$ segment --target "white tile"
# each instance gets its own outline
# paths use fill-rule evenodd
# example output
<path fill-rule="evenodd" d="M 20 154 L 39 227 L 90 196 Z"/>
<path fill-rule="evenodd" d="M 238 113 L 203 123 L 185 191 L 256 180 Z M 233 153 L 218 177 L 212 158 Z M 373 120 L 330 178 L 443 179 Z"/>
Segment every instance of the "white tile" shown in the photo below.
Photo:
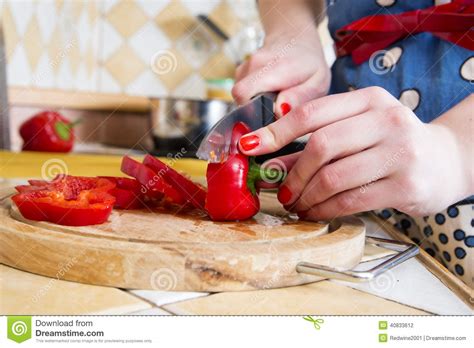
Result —
<path fill-rule="evenodd" d="M 35 10 L 36 4 L 30 1 L 9 1 L 8 4 L 11 10 L 12 15 L 18 35 L 22 38 L 26 31 Z"/>
<path fill-rule="evenodd" d="M 91 82 L 89 78 L 87 76 L 87 70 L 84 63 L 80 62 L 77 73 L 75 79 L 74 84 L 74 88 L 77 90 L 87 91 L 92 90 Z"/>
<path fill-rule="evenodd" d="M 203 26 L 199 26 L 193 29 L 192 34 L 183 35 L 176 44 L 176 47 L 181 53 L 186 60 L 193 68 L 198 69 L 217 51 L 217 45 Z"/>
<path fill-rule="evenodd" d="M 151 316 L 158 315 L 172 315 L 170 312 L 166 311 L 163 309 L 157 307 L 153 307 L 153 308 L 143 310 L 134 312 L 128 313 L 128 315 L 153 315 Z"/>
<path fill-rule="evenodd" d="M 131 290 L 130 292 L 139 297 L 147 300 L 153 303 L 158 306 L 196 298 L 206 296 L 210 294 L 201 292 L 186 292 L 166 291 L 144 290 Z"/>
<path fill-rule="evenodd" d="M 179 85 L 175 89 L 172 93 L 172 96 L 177 97 L 188 98 L 201 99 L 205 98 L 206 94 L 206 83 L 204 79 L 198 74 L 194 73 L 187 78 Z"/>
<path fill-rule="evenodd" d="M 128 94 L 133 95 L 137 95 L 153 97 L 161 97 L 167 95 L 167 90 L 158 77 L 150 68 L 144 72 L 135 80 L 128 85 L 125 91 Z"/>
<path fill-rule="evenodd" d="M 56 6 L 54 0 L 43 0 L 37 3 L 36 15 L 41 33 L 42 38 L 44 42 L 49 42 L 50 39 L 56 24 L 57 13 L 56 12 Z"/>
<path fill-rule="evenodd" d="M 204 1 L 188 0 L 181 0 L 181 4 L 182 2 L 192 14 L 196 16 L 200 14 L 209 14 L 220 2 L 220 0 L 208 0 Z"/>
<path fill-rule="evenodd" d="M 65 58 L 61 61 L 57 76 L 57 87 L 62 89 L 69 90 L 73 89 L 74 85 L 74 78 L 72 74 L 72 71 L 70 66 L 69 59 Z"/>
<path fill-rule="evenodd" d="M 139 5 L 144 12 L 149 18 L 153 18 L 170 3 L 170 0 L 137 0 L 138 5 Z"/>
<path fill-rule="evenodd" d="M 259 13 L 257 7 L 257 2 L 253 0 L 240 0 L 238 1 L 229 1 L 227 2 L 233 10 L 233 11 L 240 20 L 246 22 L 255 22 L 259 20 Z"/>
<path fill-rule="evenodd" d="M 99 77 L 99 92 L 108 93 L 119 93 L 121 92 L 121 88 L 120 86 L 116 81 L 108 72 L 105 68 L 100 68 Z"/>
<path fill-rule="evenodd" d="M 52 64 L 48 54 L 45 51 L 41 56 L 38 63 L 36 70 L 33 75 L 33 85 L 37 87 L 46 88 L 53 88 L 55 84 L 54 73 L 52 68 Z"/>
<path fill-rule="evenodd" d="M 100 58 L 102 62 L 107 61 L 116 50 L 122 45 L 123 41 L 122 37 L 117 32 L 110 24 L 105 21 L 101 21 L 102 23 L 102 34 L 101 32 L 102 38 L 101 47 L 99 47 L 100 53 Z"/>
<path fill-rule="evenodd" d="M 89 41 L 91 37 L 92 28 L 89 23 L 89 20 L 87 11 L 82 11 L 78 21 L 77 34 L 79 46 L 79 50 L 82 55 L 84 55 L 85 54 L 88 47 Z"/>
<path fill-rule="evenodd" d="M 152 59 L 158 51 L 169 49 L 171 45 L 170 41 L 167 37 L 158 27 L 151 22 L 149 22 L 145 25 L 129 39 L 129 45 L 134 51 L 143 61 L 149 67 Z"/>
<path fill-rule="evenodd" d="M 102 9 L 102 13 L 106 14 L 107 13 L 112 9 L 112 7 L 116 5 L 119 1 L 120 0 L 103 0 L 102 2 L 101 0 Z"/>
<path fill-rule="evenodd" d="M 26 58 L 26 54 L 22 45 L 17 45 L 15 50 L 7 66 L 7 78 L 9 85 L 16 86 L 26 86 L 30 85 L 31 81 L 31 69 L 29 64 Z"/>

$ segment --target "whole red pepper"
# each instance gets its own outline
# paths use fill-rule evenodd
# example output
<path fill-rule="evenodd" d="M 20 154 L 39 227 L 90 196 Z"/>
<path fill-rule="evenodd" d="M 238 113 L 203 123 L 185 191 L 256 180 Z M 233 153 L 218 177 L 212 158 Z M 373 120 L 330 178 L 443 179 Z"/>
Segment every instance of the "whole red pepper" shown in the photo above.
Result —
<path fill-rule="evenodd" d="M 35 115 L 21 125 L 19 132 L 24 142 L 22 148 L 26 151 L 64 152 L 68 152 L 72 149 L 74 141 L 74 133 L 73 128 L 75 124 L 70 122 L 57 112 L 49 111 L 44 111 Z"/>
<path fill-rule="evenodd" d="M 257 180 L 261 180 L 265 177 L 275 177 L 275 170 L 271 169 L 265 170 L 255 163 L 254 158 L 248 157 L 240 152 L 238 147 L 238 143 L 241 137 L 251 131 L 246 124 L 239 122 L 233 127 L 228 157 L 226 161 L 221 163 L 208 163 L 206 176 L 208 185 L 208 190 L 206 200 L 206 211 L 213 221 L 224 221 L 243 220 L 248 219 L 255 215 L 260 209 L 260 204 L 258 196 L 258 190 L 255 185 Z"/>

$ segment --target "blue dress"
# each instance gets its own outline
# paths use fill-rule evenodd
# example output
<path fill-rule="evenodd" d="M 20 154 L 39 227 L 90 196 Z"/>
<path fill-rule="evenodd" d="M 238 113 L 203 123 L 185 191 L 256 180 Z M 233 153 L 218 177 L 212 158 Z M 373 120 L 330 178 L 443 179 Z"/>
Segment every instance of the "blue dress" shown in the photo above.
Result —
<path fill-rule="evenodd" d="M 354 64 L 350 56 L 338 58 L 332 66 L 332 79 L 330 93 L 339 93 L 371 86 L 383 87 L 404 104 L 412 109 L 419 119 L 426 123 L 430 122 L 457 104 L 474 91 L 474 52 L 438 38 L 429 33 L 419 33 L 399 41 L 372 55 L 369 60 L 359 65 Z M 472 197 L 432 216 L 412 217 L 390 208 L 376 211 L 382 218 L 390 222 L 442 263 L 452 272 L 473 288 L 473 267 L 468 262 L 474 258 L 474 221 L 473 217 L 474 207 Z M 361 0 L 356 2 L 349 0 L 329 0 L 327 10 L 329 22 L 329 30 L 334 40 L 336 30 L 365 16 L 380 14 L 394 14 L 434 6 L 436 1 L 430 0 Z"/>
<path fill-rule="evenodd" d="M 429 33 L 419 33 L 397 42 L 373 55 L 371 59 L 359 65 L 354 64 L 351 57 L 347 56 L 337 59 L 332 68 L 332 76 L 331 93 L 345 92 L 353 88 L 359 89 L 370 86 L 381 86 L 412 109 L 423 122 L 430 122 L 457 104 L 474 91 L 474 52 L 438 38 Z M 433 0 L 369 0 L 360 0 L 356 2 L 349 0 L 334 0 L 328 2 L 327 12 L 329 21 L 329 30 L 334 40 L 334 34 L 336 30 L 356 20 L 369 15 L 394 14 L 434 6 Z M 389 6 L 382 6 L 378 4 L 384 4 Z"/>

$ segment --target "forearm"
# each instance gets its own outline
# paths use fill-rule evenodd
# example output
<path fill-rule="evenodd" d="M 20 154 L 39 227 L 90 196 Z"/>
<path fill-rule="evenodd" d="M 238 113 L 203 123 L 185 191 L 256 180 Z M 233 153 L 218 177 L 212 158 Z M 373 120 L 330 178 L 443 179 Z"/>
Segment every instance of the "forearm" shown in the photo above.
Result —
<path fill-rule="evenodd" d="M 300 33 L 304 32 L 315 33 L 317 30 L 317 25 L 324 15 L 324 0 L 282 0 L 278 1 L 268 0 L 259 0 L 258 5 L 262 24 L 267 36 L 285 34 L 289 32 L 294 33 Z"/>
<path fill-rule="evenodd" d="M 461 102 L 434 120 L 431 124 L 443 127 L 445 130 L 447 135 L 455 145 L 460 161 L 464 191 L 465 196 L 473 195 L 474 191 L 474 168 L 472 163 L 474 147 L 473 121 L 474 111 L 474 95 L 473 93 Z"/>

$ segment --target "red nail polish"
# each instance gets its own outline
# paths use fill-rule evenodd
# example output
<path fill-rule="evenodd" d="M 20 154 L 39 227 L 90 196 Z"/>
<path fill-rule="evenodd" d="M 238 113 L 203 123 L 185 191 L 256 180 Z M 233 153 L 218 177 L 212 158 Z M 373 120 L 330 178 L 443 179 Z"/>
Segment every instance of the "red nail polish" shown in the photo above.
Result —
<path fill-rule="evenodd" d="M 243 136 L 240 140 L 240 145 L 243 150 L 247 151 L 255 149 L 260 143 L 260 138 L 256 135 L 250 135 L 246 136 Z"/>
<path fill-rule="evenodd" d="M 308 214 L 308 210 L 303 211 L 297 212 L 297 214 L 300 219 L 304 219 L 306 218 Z"/>
<path fill-rule="evenodd" d="M 291 105 L 288 103 L 285 102 L 280 105 L 281 112 L 283 116 L 287 114 L 287 113 L 291 111 Z"/>
<path fill-rule="evenodd" d="M 285 185 L 281 185 L 278 192 L 277 197 L 280 203 L 285 204 L 289 202 L 291 200 L 292 194 L 288 187 Z"/>

